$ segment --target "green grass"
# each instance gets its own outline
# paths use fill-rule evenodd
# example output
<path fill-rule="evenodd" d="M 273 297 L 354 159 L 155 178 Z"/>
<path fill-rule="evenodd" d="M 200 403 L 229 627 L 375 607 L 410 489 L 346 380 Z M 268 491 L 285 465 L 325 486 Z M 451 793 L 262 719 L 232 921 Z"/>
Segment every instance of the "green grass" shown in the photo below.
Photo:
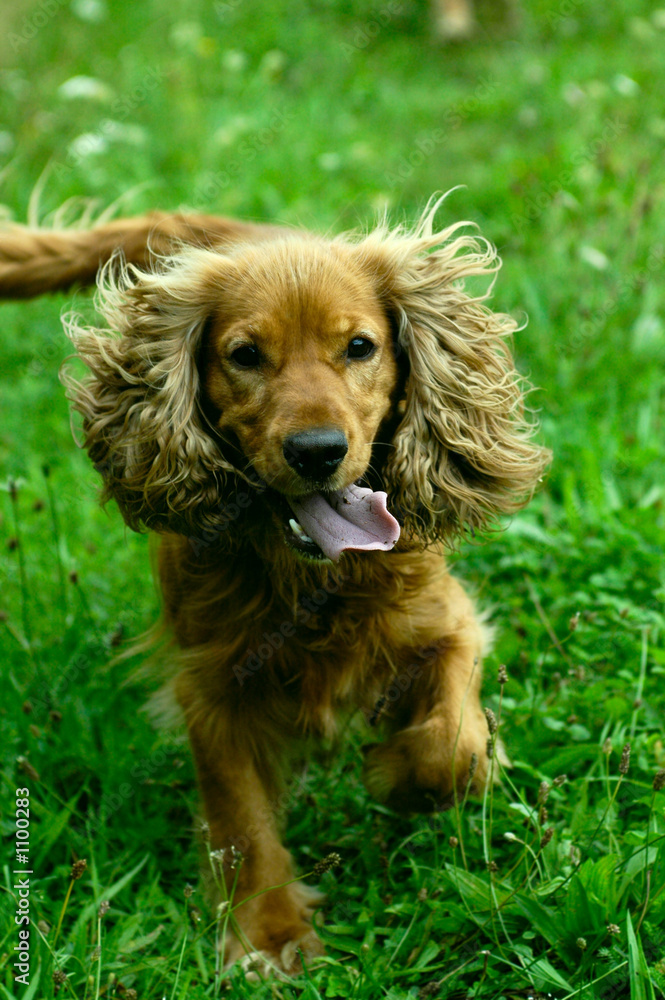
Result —
<path fill-rule="evenodd" d="M 665 172 L 662 154 L 665 18 L 645 0 L 593 5 L 573 0 L 525 3 L 519 30 L 456 48 L 432 45 L 424 4 L 228 2 L 17 4 L 3 15 L 0 148 L 5 166 L 0 200 L 22 220 L 39 177 L 48 165 L 39 208 L 44 217 L 69 199 L 96 198 L 102 208 L 121 197 L 126 212 L 183 206 L 333 230 L 369 223 L 385 205 L 393 218 L 414 219 L 432 192 L 463 184 L 442 209 L 441 222 L 469 217 L 499 246 L 505 262 L 494 293 L 497 307 L 530 318 L 516 342 L 519 364 L 540 388 L 533 400 L 556 459 L 542 495 L 491 544 L 465 547 L 454 568 L 492 609 L 500 637 L 486 667 L 485 703 L 499 713 L 498 665 L 508 665 L 499 722 L 514 765 L 488 800 L 431 818 L 401 819 L 369 801 L 359 781 L 359 746 L 372 736 L 361 726 L 328 762 L 313 763 L 290 797 L 288 840 L 303 873 L 334 849 L 344 866 L 323 876 L 325 961 L 292 983 L 248 984 L 240 972 L 215 985 L 214 920 L 197 889 L 196 794 L 190 752 L 175 733 L 155 731 L 142 711 L 147 691 L 125 683 L 128 665 L 107 666 L 124 637 L 140 634 L 159 612 L 146 539 L 127 532 L 116 511 L 96 506 L 97 477 L 73 443 L 57 368 L 68 352 L 58 315 L 72 298 L 2 306 L 0 459 L 1 611 L 0 779 L 4 857 L 0 898 L 0 997 L 52 998 L 54 969 L 68 974 L 59 997 L 194 998 L 213 996 L 307 998 L 499 997 L 636 998 L 665 995 L 665 791 L 653 791 L 654 776 L 664 766 L 664 562 Z M 31 788 L 32 987 L 13 985 L 16 900 L 12 897 L 15 788 Z M 101 81 L 95 97 L 65 98 L 60 86 L 81 74 Z M 55 941 L 74 859 L 87 858 L 87 870 L 75 882 Z M 549 789 L 543 816 L 542 787 L 564 773 L 568 781 Z M 628 772 L 619 773 L 621 749 L 632 747 Z"/>

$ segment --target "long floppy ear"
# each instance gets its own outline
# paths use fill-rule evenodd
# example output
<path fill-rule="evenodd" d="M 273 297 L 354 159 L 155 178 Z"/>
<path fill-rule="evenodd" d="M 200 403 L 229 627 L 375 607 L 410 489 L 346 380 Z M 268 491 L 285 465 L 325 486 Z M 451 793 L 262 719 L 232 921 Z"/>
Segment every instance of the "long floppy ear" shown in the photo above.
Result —
<path fill-rule="evenodd" d="M 223 519 L 222 505 L 228 478 L 236 471 L 223 457 L 201 410 L 197 359 L 207 319 L 219 302 L 219 287 L 234 264 L 225 256 L 213 251 L 186 248 L 176 257 L 162 262 L 159 271 L 143 271 L 115 257 L 100 274 L 96 306 L 106 321 L 107 328 L 87 328 L 75 314 L 64 317 L 65 330 L 91 374 L 79 382 L 68 369 L 61 376 L 74 407 L 83 417 L 84 445 L 104 480 L 103 503 L 114 497 L 129 527 L 197 534 L 202 530 L 213 530 Z"/>
<path fill-rule="evenodd" d="M 398 352 L 408 364 L 403 418 L 396 429 L 384 474 L 392 505 L 401 513 L 405 531 L 427 542 L 493 526 L 498 516 L 518 510 L 530 499 L 551 458 L 549 451 L 530 442 L 537 426 L 525 418 L 525 380 L 516 372 L 506 339 L 517 327 L 512 317 L 492 312 L 485 304 L 493 287 L 475 297 L 463 291 L 464 278 L 495 273 L 501 265 L 491 244 L 457 232 L 469 223 L 459 223 L 436 233 L 432 227 L 439 202 L 429 207 L 413 233 L 381 227 L 361 241 L 356 250 L 379 282 L 381 295 L 397 329 Z"/>

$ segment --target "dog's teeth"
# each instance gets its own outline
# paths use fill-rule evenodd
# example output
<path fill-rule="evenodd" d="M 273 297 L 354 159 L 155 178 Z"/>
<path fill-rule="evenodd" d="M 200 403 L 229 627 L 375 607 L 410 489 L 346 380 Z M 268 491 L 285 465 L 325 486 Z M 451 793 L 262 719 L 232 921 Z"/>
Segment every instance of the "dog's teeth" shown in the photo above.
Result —
<path fill-rule="evenodd" d="M 309 543 L 313 544 L 313 540 L 304 531 L 301 525 L 294 519 L 289 519 L 289 525 L 294 533 L 302 542 Z"/>

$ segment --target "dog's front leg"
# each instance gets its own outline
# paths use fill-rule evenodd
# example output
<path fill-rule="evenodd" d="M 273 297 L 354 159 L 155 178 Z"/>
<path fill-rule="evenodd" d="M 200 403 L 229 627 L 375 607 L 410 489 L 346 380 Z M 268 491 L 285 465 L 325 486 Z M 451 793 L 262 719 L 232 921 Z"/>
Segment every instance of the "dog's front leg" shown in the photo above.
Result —
<path fill-rule="evenodd" d="M 223 945 L 226 962 L 231 962 L 249 953 L 258 965 L 293 972 L 300 967 L 299 951 L 308 956 L 320 954 L 323 948 L 311 925 L 311 916 L 318 895 L 300 883 L 293 883 L 294 874 L 290 856 L 279 840 L 277 815 L 282 801 L 274 766 L 275 750 L 263 738 L 260 719 L 248 730 L 238 716 L 219 706 L 196 707 L 185 675 L 181 675 L 177 687 L 178 698 L 185 712 L 209 831 L 209 840 L 217 886 L 213 894 L 218 902 L 227 900 L 231 911 L 230 928 L 236 930 Z"/>
<path fill-rule="evenodd" d="M 421 643 L 400 656 L 407 665 L 391 687 L 386 722 L 392 734 L 386 741 L 367 747 L 364 764 L 364 782 L 372 796 L 399 812 L 428 812 L 453 806 L 456 795 L 462 797 L 468 785 L 476 792 L 484 788 L 490 769 L 488 750 L 488 725 L 479 700 L 486 630 L 476 615 L 473 604 L 457 581 L 448 576 L 443 597 L 430 593 L 423 594 L 423 601 L 430 606 L 431 628 L 441 627 L 439 637 L 433 640 L 431 632 L 423 630 Z M 497 753 L 504 759 L 501 744 L 497 743 Z"/>

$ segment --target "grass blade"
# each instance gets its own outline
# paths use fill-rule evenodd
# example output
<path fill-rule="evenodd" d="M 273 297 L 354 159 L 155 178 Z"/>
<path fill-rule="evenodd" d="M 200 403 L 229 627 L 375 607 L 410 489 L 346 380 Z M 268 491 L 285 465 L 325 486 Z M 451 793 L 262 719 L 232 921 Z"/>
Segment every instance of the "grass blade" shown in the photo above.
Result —
<path fill-rule="evenodd" d="M 651 977 L 645 957 L 640 938 L 634 933 L 630 912 L 627 912 L 626 919 L 630 989 L 631 1000 L 655 1000 L 655 994 Z"/>

